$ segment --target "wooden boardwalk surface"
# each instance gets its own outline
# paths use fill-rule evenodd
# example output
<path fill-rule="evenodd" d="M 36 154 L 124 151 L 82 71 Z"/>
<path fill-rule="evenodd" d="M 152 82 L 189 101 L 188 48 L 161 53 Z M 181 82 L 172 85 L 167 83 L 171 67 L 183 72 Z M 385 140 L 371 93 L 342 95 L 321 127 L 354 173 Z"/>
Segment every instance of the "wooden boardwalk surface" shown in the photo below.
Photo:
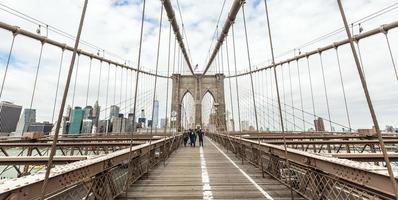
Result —
<path fill-rule="evenodd" d="M 228 153 L 224 148 L 206 138 L 204 143 L 204 148 L 195 147 L 195 148 L 182 146 L 166 161 L 166 166 L 160 165 L 138 181 L 129 188 L 127 193 L 127 197 L 121 197 L 121 199 L 291 199 L 289 189 L 271 177 L 266 175 L 263 179 L 260 170 L 247 163 L 242 165 L 240 160 L 235 157 L 233 153 Z M 301 199 L 297 194 L 294 199 Z"/>

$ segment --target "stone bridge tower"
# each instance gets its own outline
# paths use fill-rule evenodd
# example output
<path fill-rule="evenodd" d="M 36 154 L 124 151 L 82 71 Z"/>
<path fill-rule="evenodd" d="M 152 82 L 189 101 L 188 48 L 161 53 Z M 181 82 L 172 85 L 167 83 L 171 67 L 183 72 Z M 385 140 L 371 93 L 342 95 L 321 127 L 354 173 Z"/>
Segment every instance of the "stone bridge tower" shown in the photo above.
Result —
<path fill-rule="evenodd" d="M 224 80 L 225 76 L 223 74 L 207 75 L 202 76 L 198 74 L 194 76 L 190 75 L 172 74 L 172 106 L 171 104 L 172 112 L 172 117 L 176 120 L 170 124 L 172 128 L 181 129 L 181 113 L 182 101 L 186 93 L 190 93 L 194 99 L 195 110 L 195 114 L 194 119 L 195 125 L 199 125 L 203 128 L 202 119 L 202 100 L 206 93 L 210 93 L 213 97 L 216 114 L 218 120 L 217 129 L 221 131 L 226 130 L 226 121 L 224 87 Z"/>

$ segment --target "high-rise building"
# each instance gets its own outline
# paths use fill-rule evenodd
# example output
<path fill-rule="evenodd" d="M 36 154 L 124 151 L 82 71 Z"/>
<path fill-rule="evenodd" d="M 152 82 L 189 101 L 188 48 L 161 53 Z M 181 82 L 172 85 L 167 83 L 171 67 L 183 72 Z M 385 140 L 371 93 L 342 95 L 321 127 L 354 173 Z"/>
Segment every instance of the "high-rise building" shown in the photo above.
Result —
<path fill-rule="evenodd" d="M 165 118 L 161 118 L 160 123 L 160 128 L 166 128 L 166 119 Z"/>
<path fill-rule="evenodd" d="M 93 114 L 92 112 L 93 122 L 93 126 L 98 127 L 98 123 L 100 115 L 100 107 L 98 103 L 98 101 L 96 101 L 93 108 Z"/>
<path fill-rule="evenodd" d="M 98 122 L 97 133 L 103 133 L 110 132 L 110 125 L 109 120 L 101 120 Z M 106 130 L 107 128 L 108 126 L 108 130 Z"/>
<path fill-rule="evenodd" d="M 153 115 L 152 120 L 153 124 L 152 124 L 154 128 L 158 128 L 159 116 L 159 102 L 160 101 L 156 100 L 154 102 L 154 112 L 153 110 L 154 117 Z"/>
<path fill-rule="evenodd" d="M 93 120 L 91 119 L 83 119 L 82 124 L 82 128 L 81 133 L 91 134 L 92 132 L 93 124 Z"/>
<path fill-rule="evenodd" d="M 22 108 L 22 106 L 16 105 L 10 102 L 9 102 L 4 101 L 0 102 L 0 133 L 10 133 L 15 131 L 17 126 L 18 120 L 19 119 Z"/>
<path fill-rule="evenodd" d="M 126 131 L 127 119 L 126 119 L 122 117 L 116 117 L 118 118 L 113 118 L 112 121 L 112 132 L 115 133 L 125 133 Z"/>
<path fill-rule="evenodd" d="M 69 130 L 69 134 L 76 135 L 80 134 L 81 126 L 82 126 L 82 122 L 84 115 L 84 113 L 81 107 L 76 107 L 72 110 L 71 115 L 71 117 Z"/>
<path fill-rule="evenodd" d="M 32 123 L 36 122 L 36 110 L 34 109 L 24 109 L 23 113 L 20 118 L 17 125 L 16 132 L 15 130 L 16 136 L 21 136 L 28 130 L 28 126 Z"/>
<path fill-rule="evenodd" d="M 92 119 L 93 115 L 93 107 L 91 106 L 87 106 L 83 109 L 84 113 L 84 117 L 82 118 L 87 119 Z"/>
<path fill-rule="evenodd" d="M 44 132 L 44 134 L 48 135 L 51 131 L 53 127 L 53 124 L 46 121 L 42 122 L 34 122 L 30 123 L 29 128 L 28 126 L 27 132 Z"/>
<path fill-rule="evenodd" d="M 117 118 L 118 117 L 120 112 L 120 108 L 119 107 L 115 105 L 111 105 L 110 110 L 110 119 L 115 118 Z"/>

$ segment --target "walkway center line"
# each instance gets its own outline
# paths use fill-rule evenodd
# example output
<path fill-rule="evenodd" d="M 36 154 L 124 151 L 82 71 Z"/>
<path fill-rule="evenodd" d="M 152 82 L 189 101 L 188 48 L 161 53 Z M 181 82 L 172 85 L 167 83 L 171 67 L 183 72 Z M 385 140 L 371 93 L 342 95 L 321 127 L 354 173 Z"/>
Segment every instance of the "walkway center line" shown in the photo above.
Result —
<path fill-rule="evenodd" d="M 258 189 L 260 193 L 262 193 L 265 198 L 270 200 L 274 200 L 273 199 L 268 193 L 263 190 L 263 188 L 258 185 L 248 174 L 244 171 L 231 159 L 230 159 L 228 155 L 227 155 L 209 139 L 207 140 L 222 154 L 231 162 L 231 164 L 235 166 L 250 182 Z"/>
<path fill-rule="evenodd" d="M 200 155 L 201 169 L 201 173 L 203 188 L 202 186 L 203 194 L 203 199 L 206 200 L 213 200 L 213 195 L 211 189 L 210 182 L 206 165 L 206 162 L 203 151 L 203 147 L 201 145 L 200 150 Z"/>

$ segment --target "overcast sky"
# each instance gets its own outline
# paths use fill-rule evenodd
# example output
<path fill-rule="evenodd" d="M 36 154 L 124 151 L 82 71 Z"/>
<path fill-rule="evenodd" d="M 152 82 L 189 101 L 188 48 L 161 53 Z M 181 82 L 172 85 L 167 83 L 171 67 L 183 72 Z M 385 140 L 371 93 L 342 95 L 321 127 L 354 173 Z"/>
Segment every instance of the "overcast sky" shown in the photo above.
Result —
<path fill-rule="evenodd" d="M 344 31 L 308 46 L 302 47 L 305 43 L 342 27 L 342 23 L 336 0 L 311 0 L 303 1 L 281 0 L 271 0 L 269 6 L 274 46 L 278 61 L 294 56 L 293 49 L 301 47 L 303 53 L 346 38 Z M 93 0 L 89 2 L 81 39 L 97 47 L 81 44 L 80 48 L 95 54 L 100 48 L 105 50 L 104 56 L 121 63 L 127 60 L 131 66 L 136 67 L 138 53 L 142 0 Z M 384 35 L 380 34 L 359 42 L 367 80 L 379 119 L 383 128 L 387 124 L 398 126 L 397 83 Z M 189 45 L 190 53 L 194 65 L 198 64 L 200 72 L 206 63 L 219 15 L 222 8 L 223 0 L 179 0 L 186 34 L 185 43 Z M 8 100 L 29 108 L 41 43 L 22 36 L 17 36 L 3 94 L 0 100 Z M 76 35 L 83 0 L 17 0 L 0 0 L 0 3 L 72 35 Z M 43 50 L 43 55 L 33 107 L 38 109 L 38 120 L 51 120 L 61 49 L 45 44 Z M 371 127 L 371 121 L 349 46 L 339 48 L 342 70 L 352 128 Z M 252 68 L 267 66 L 271 57 L 267 35 L 264 7 L 264 2 L 260 0 L 248 0 L 245 6 L 250 56 Z M 335 52 L 331 50 L 322 54 L 326 78 L 326 83 L 332 121 L 348 126 L 347 122 Z M 142 63 L 143 69 L 153 71 L 156 67 L 156 58 L 161 2 L 155 0 L 147 1 Z M 349 24 L 390 5 L 397 6 L 395 0 L 343 0 Z M 325 96 L 320 65 L 319 55 L 310 57 L 310 63 L 317 115 L 328 118 Z M 100 63 L 93 59 L 88 104 L 93 104 L 100 88 L 100 104 L 105 108 L 108 64 L 102 64 L 102 75 L 99 81 L 99 71 Z M 123 76 L 121 83 L 116 83 L 117 90 L 114 94 L 114 70 L 110 74 L 108 105 L 121 99 L 129 107 L 123 100 L 131 98 L 132 85 L 134 74 L 118 69 L 116 77 Z M 270 78 L 267 83 L 263 76 L 269 76 L 269 71 L 255 74 L 255 86 L 256 99 L 261 111 L 259 115 L 261 127 L 268 127 L 266 95 L 271 91 Z M 241 10 L 235 24 L 237 66 L 239 73 L 249 69 Z M 285 92 L 284 103 L 291 105 L 291 96 L 296 107 L 301 109 L 296 62 L 291 64 L 292 90 L 291 95 L 287 65 L 283 65 Z M 85 106 L 90 58 L 81 57 L 74 105 Z M 253 121 L 252 99 L 248 77 L 239 78 L 242 118 Z M 312 106 L 306 60 L 299 61 L 304 111 L 312 112 Z M 167 74 L 167 61 L 169 24 L 164 14 L 160 47 L 159 74 Z M 6 12 L 7 8 L 0 6 L 0 21 L 34 32 L 38 29 L 38 25 L 27 21 Z M 144 108 L 150 111 L 154 78 L 143 76 L 139 92 L 141 96 L 138 109 Z M 3 76 L 12 36 L 8 31 L 0 30 L 0 74 Z M 362 23 L 364 31 L 398 20 L 397 9 Z M 161 119 L 164 114 L 166 98 L 166 79 L 159 79 L 157 93 L 161 108 Z M 394 58 L 398 64 L 398 30 L 393 30 L 388 33 Z M 67 52 L 63 60 L 60 91 L 62 93 L 71 52 Z M 55 40 L 72 45 L 74 41 L 49 30 L 48 37 Z M 222 27 L 233 0 L 226 0 L 219 27 Z M 232 68 L 232 39 L 228 37 L 231 70 Z M 180 27 L 181 21 L 177 6 L 177 1 L 173 0 L 173 4 Z M 229 95 L 229 83 L 227 79 L 226 84 L 226 96 Z M 225 51 L 224 46 L 224 70 L 227 74 Z M 41 35 L 47 35 L 45 27 L 41 27 Z M 233 103 L 236 118 L 237 113 L 236 98 Z M 231 111 L 229 100 L 227 96 L 227 110 Z M 306 115 L 305 120 L 311 122 L 312 118 Z M 184 66 L 183 73 L 188 73 L 188 69 Z M 70 94 L 67 102 L 72 103 Z M 353 32 L 358 33 L 357 25 Z M 173 50 L 174 39 L 170 45 Z M 212 71 L 217 69 L 214 63 Z M 235 86 L 234 78 L 231 84 Z M 302 114 L 296 110 L 296 115 Z M 236 90 L 232 95 L 236 97 Z M 282 79 L 281 73 L 277 76 Z M 58 103 L 61 96 L 59 92 Z"/>

